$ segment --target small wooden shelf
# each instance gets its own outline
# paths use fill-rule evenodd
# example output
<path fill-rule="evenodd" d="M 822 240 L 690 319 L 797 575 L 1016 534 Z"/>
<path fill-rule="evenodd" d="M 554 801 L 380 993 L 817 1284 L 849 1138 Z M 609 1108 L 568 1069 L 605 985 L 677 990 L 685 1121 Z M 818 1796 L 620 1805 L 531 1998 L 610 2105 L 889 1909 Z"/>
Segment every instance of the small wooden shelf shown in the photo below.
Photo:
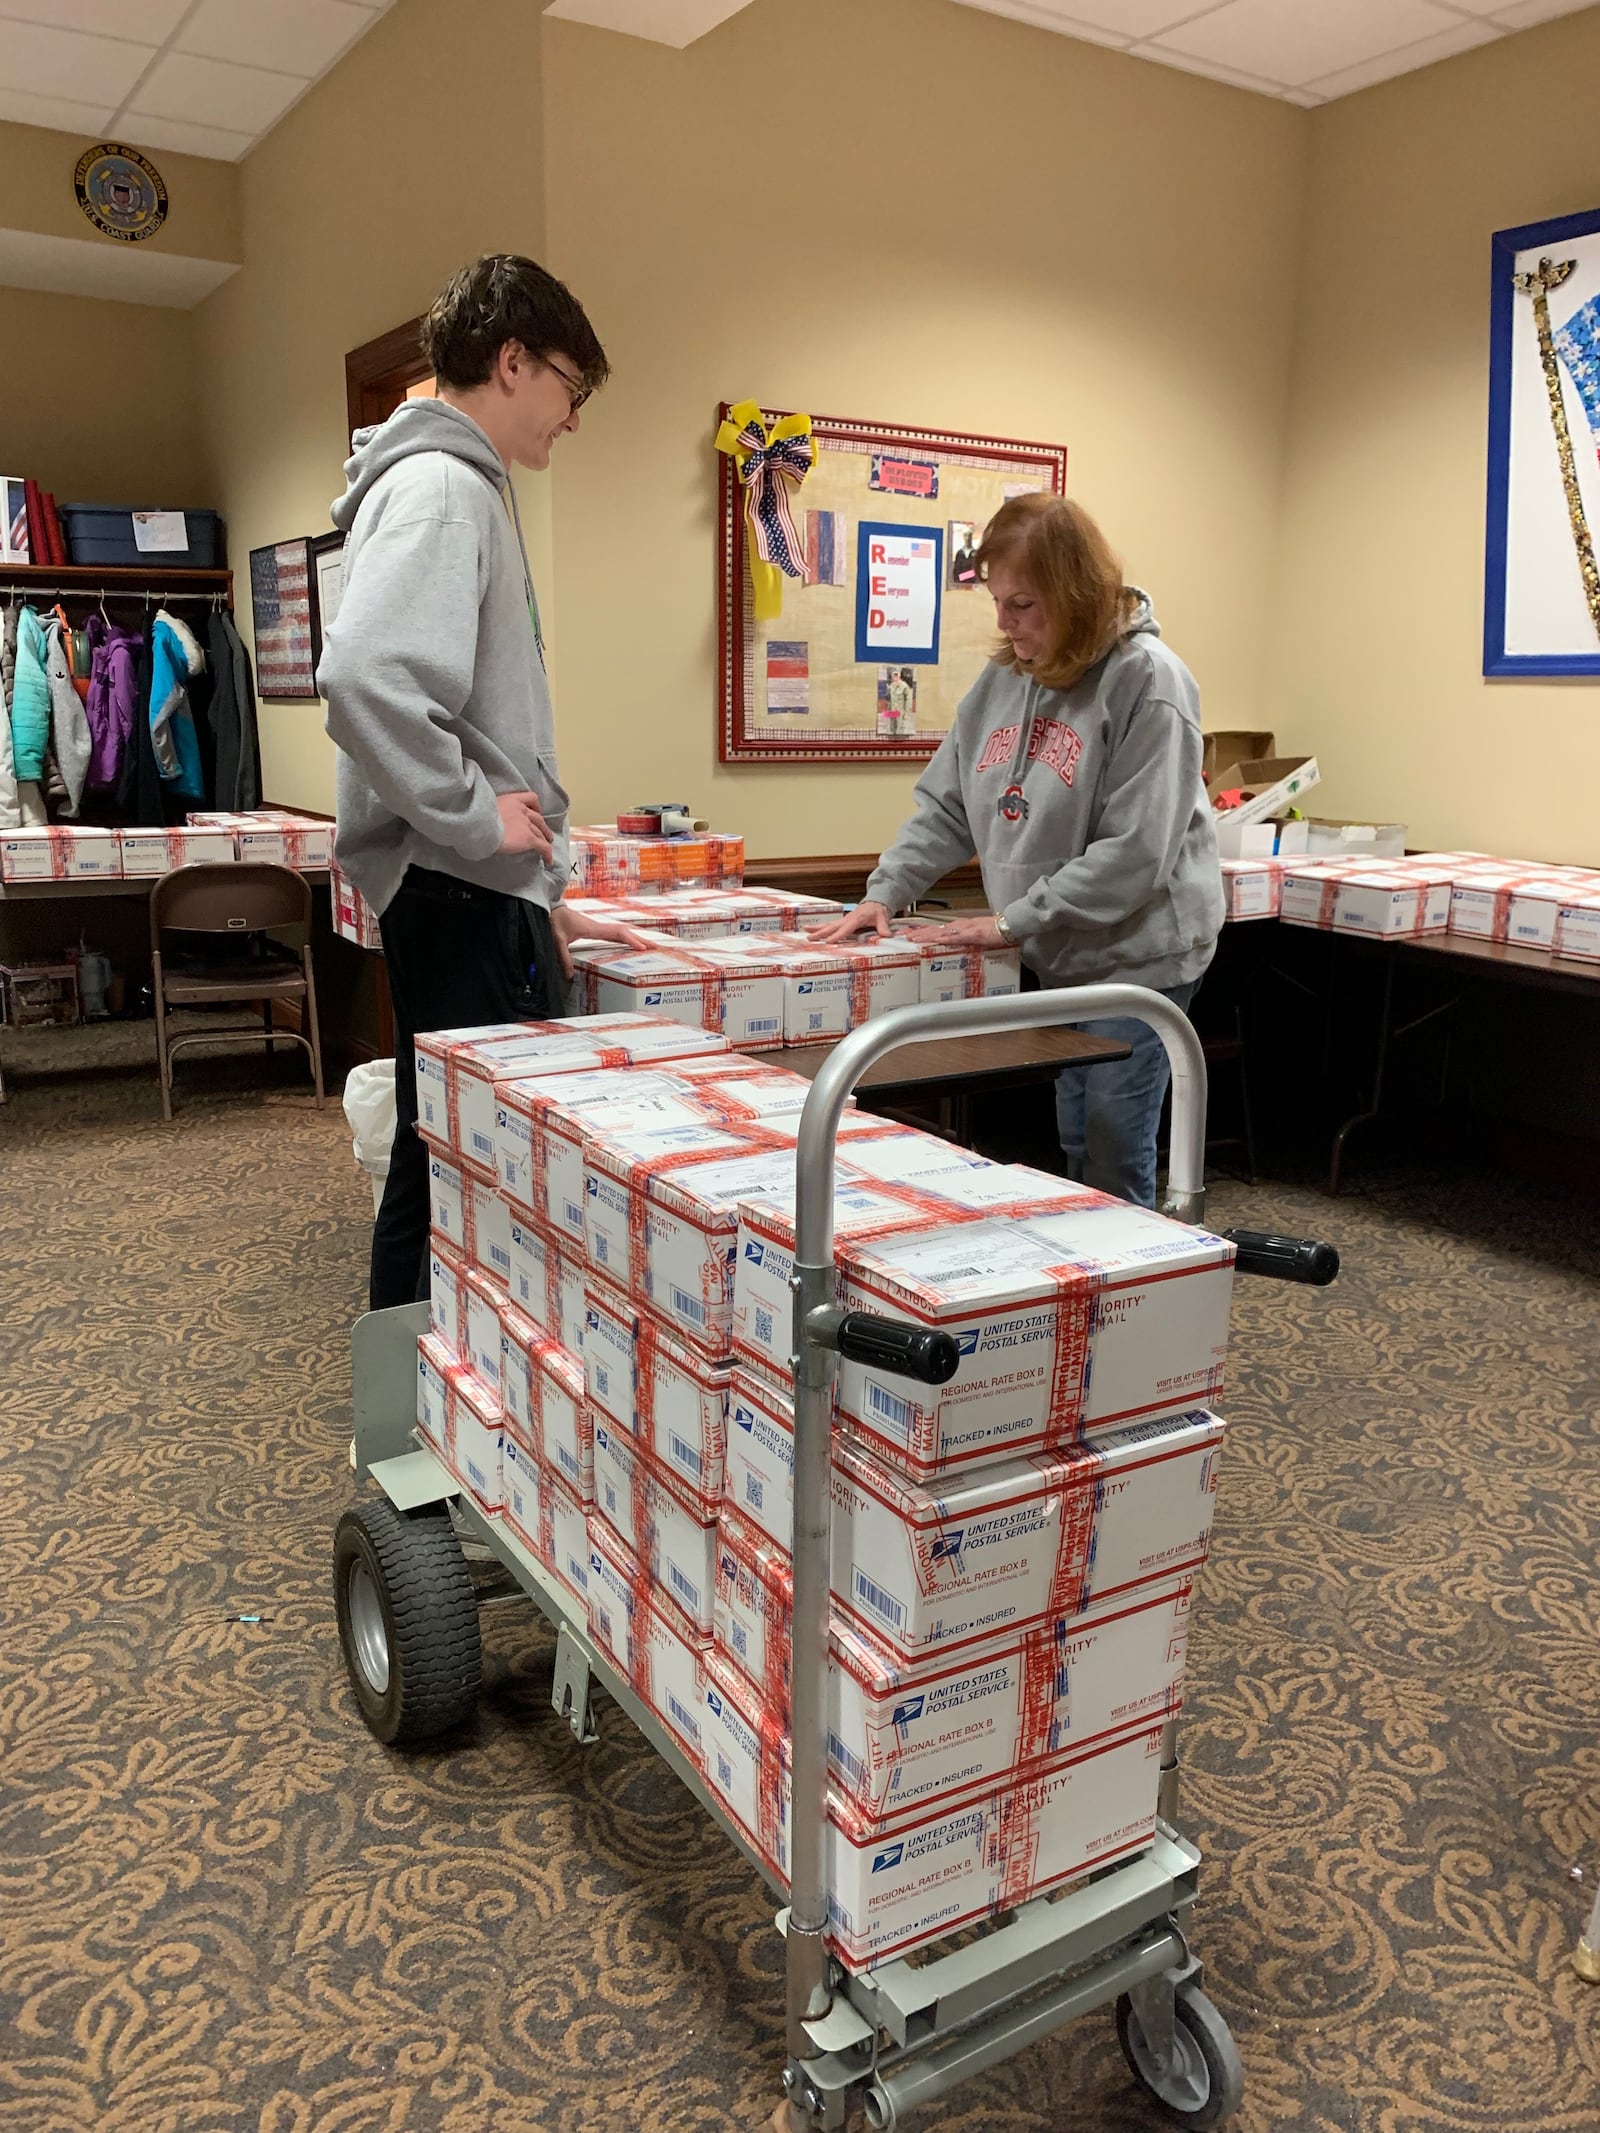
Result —
<path fill-rule="evenodd" d="M 0 581 L 24 588 L 31 584 L 94 592 L 103 586 L 109 591 L 142 592 L 173 584 L 194 592 L 230 592 L 233 572 L 227 568 L 211 568 L 110 565 L 41 565 L 0 562 Z"/>

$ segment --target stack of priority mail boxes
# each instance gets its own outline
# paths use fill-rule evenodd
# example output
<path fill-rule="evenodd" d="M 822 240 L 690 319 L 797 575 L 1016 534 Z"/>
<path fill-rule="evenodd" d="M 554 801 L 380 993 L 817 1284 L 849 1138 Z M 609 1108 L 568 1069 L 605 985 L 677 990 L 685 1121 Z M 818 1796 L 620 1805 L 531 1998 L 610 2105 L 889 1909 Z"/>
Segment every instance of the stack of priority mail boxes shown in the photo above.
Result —
<path fill-rule="evenodd" d="M 1342 856 L 1280 861 L 1280 914 L 1286 923 L 1388 938 L 1453 933 L 1474 938 L 1542 947 L 1577 959 L 1600 960 L 1600 873 L 1582 868 L 1504 859 L 1490 855 L 1446 851 L 1373 861 Z M 1230 883 L 1230 899 L 1240 891 Z"/>
<path fill-rule="evenodd" d="M 666 1014 L 725 1037 L 729 1043 L 751 1051 L 835 1040 L 871 1017 L 920 1001 L 1015 994 L 1020 989 L 1020 956 L 1016 950 L 948 950 L 906 935 L 822 945 L 804 931 L 753 932 L 689 941 L 651 930 L 646 950 L 620 949 L 606 942 L 577 943 L 573 951 L 575 1003 L 588 1013 L 627 1011 Z"/>
<path fill-rule="evenodd" d="M 705 832 L 668 837 L 628 835 L 612 824 L 569 827 L 573 886 L 578 893 L 610 899 L 656 896 L 687 887 L 736 889 L 743 883 L 744 841 L 741 835 Z"/>
<path fill-rule="evenodd" d="M 381 951 L 382 944 L 377 915 L 363 894 L 335 862 L 330 865 L 330 893 L 334 933 L 366 949 Z"/>
<path fill-rule="evenodd" d="M 221 812 L 191 812 L 186 819 L 189 827 L 224 831 L 232 835 L 238 860 L 265 862 L 300 869 L 325 869 L 332 865 L 334 826 L 331 820 L 297 814 L 294 810 L 266 807 L 251 811 Z"/>
<path fill-rule="evenodd" d="M 1286 863 L 1271 857 L 1253 858 L 1222 858 L 1221 865 L 1226 921 L 1233 922 L 1279 917 L 1281 910 L 1283 876 Z"/>
<path fill-rule="evenodd" d="M 1589 961 L 1600 960 L 1600 872 L 1576 867 L 1501 859 L 1486 855 L 1460 853 L 1430 855 L 1451 864 L 1452 884 L 1449 930 L 1455 934 L 1548 949 L 1558 954 Z"/>
<path fill-rule="evenodd" d="M 842 915 L 844 906 L 835 900 L 789 890 L 734 886 L 721 889 L 681 889 L 650 896 L 610 897 L 573 890 L 563 899 L 566 906 L 580 915 L 616 920 L 677 939 L 690 941 L 811 929 L 830 923 Z"/>

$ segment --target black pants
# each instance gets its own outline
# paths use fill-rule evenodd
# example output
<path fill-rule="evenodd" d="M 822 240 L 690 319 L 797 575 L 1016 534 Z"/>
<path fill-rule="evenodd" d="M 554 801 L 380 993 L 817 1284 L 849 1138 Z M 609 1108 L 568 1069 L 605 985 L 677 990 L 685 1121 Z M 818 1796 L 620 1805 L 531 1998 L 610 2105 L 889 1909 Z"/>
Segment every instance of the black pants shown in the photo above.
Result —
<path fill-rule="evenodd" d="M 548 912 L 519 898 L 483 889 L 444 874 L 413 866 L 379 921 L 395 1023 L 396 1127 L 387 1180 L 373 1235 L 369 1306 L 380 1310 L 426 1297 L 430 1200 L 426 1146 L 415 1131 L 417 1110 L 413 1039 L 429 1031 L 558 1016 L 564 1012 L 564 992 Z"/>

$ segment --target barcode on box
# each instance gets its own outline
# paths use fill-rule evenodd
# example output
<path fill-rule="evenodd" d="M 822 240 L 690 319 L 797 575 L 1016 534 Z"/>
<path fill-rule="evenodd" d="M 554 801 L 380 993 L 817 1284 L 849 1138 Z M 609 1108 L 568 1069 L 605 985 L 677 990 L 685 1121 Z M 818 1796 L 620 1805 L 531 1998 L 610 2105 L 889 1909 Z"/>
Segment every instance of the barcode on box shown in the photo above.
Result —
<path fill-rule="evenodd" d="M 678 1315 L 688 1319 L 696 1325 L 704 1325 L 706 1315 L 704 1302 L 699 1298 L 674 1285 L 670 1289 L 672 1309 Z"/>
<path fill-rule="evenodd" d="M 609 1373 L 605 1365 L 597 1361 L 593 1365 L 597 1392 L 603 1397 L 609 1396 Z"/>
<path fill-rule="evenodd" d="M 749 1034 L 769 1034 L 775 1032 L 779 1025 L 776 1018 L 761 1018 L 752 1020 L 746 1025 Z"/>
<path fill-rule="evenodd" d="M 745 1625 L 734 1620 L 731 1624 L 732 1647 L 735 1654 L 742 1659 L 748 1656 L 748 1635 Z"/>
<path fill-rule="evenodd" d="M 573 1583 L 578 1589 L 586 1592 L 588 1583 L 588 1570 L 586 1562 L 574 1557 L 568 1557 L 568 1572 Z"/>
<path fill-rule="evenodd" d="M 762 1479 L 747 1470 L 744 1477 L 744 1492 L 746 1501 L 757 1511 L 763 1508 L 764 1489 Z"/>
<path fill-rule="evenodd" d="M 496 1144 L 493 1139 L 475 1128 L 471 1136 L 474 1149 L 491 1158 L 497 1153 Z"/>
<path fill-rule="evenodd" d="M 700 1603 L 698 1588 L 676 1564 L 668 1564 L 671 1585 L 692 1613 L 698 1614 Z"/>
<path fill-rule="evenodd" d="M 697 1746 L 700 1741 L 700 1727 L 693 1715 L 669 1692 L 667 1697 L 668 1715 L 681 1731 L 694 1741 Z"/>
<path fill-rule="evenodd" d="M 716 1757 L 716 1772 L 718 1785 L 726 1792 L 731 1792 L 733 1774 L 731 1765 L 719 1750 Z"/>
<path fill-rule="evenodd" d="M 859 1566 L 853 1566 L 853 1586 L 856 1597 L 883 1620 L 898 1629 L 904 1625 L 904 1609 L 900 1601 L 877 1585 Z"/>
<path fill-rule="evenodd" d="M 670 1454 L 674 1461 L 698 1477 L 702 1472 L 702 1459 L 698 1449 L 674 1433 L 669 1433 Z"/>
<path fill-rule="evenodd" d="M 569 1202 L 564 1203 L 565 1216 L 568 1227 L 575 1231 L 582 1230 L 584 1221 L 584 1211 L 582 1205 Z"/>
<path fill-rule="evenodd" d="M 603 1262 L 609 1262 L 609 1249 L 608 1240 L 603 1232 L 596 1231 L 593 1236 L 592 1242 L 597 1259 Z"/>
<path fill-rule="evenodd" d="M 617 1501 L 615 1489 L 610 1482 L 604 1483 L 605 1508 L 608 1514 L 614 1517 L 617 1511 Z"/>
<path fill-rule="evenodd" d="M 773 1341 L 773 1314 L 763 1307 L 757 1306 L 755 1313 L 755 1334 L 757 1342 L 763 1346 L 771 1346 Z"/>
<path fill-rule="evenodd" d="M 830 1731 L 828 1738 L 828 1750 L 830 1759 L 843 1773 L 849 1782 L 858 1788 L 864 1788 L 866 1777 L 865 1766 L 861 1759 L 850 1750 L 836 1734 Z"/>
<path fill-rule="evenodd" d="M 504 1271 L 509 1275 L 511 1263 L 508 1249 L 491 1240 L 490 1247 L 490 1257 L 495 1267 Z"/>
<path fill-rule="evenodd" d="M 558 1464 L 575 1478 L 579 1478 L 580 1470 L 578 1459 L 567 1446 L 558 1444 L 556 1448 Z M 614 1498 L 612 1498 L 612 1507 L 614 1507 Z"/>
<path fill-rule="evenodd" d="M 597 1603 L 596 1612 L 602 1635 L 608 1645 L 613 1643 L 613 1629 L 609 1612 L 604 1606 Z"/>
<path fill-rule="evenodd" d="M 875 1381 L 868 1379 L 867 1386 L 869 1411 L 873 1419 L 884 1423 L 903 1438 L 909 1437 L 914 1408 L 912 1403 L 893 1394 Z"/>

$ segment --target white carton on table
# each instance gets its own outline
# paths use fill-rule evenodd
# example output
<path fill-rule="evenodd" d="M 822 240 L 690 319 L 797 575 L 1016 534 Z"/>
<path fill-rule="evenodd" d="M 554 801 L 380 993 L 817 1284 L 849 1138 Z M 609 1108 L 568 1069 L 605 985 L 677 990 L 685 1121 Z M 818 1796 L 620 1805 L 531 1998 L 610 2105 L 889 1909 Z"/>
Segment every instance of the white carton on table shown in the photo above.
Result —
<path fill-rule="evenodd" d="M 1283 867 L 1275 858 L 1224 858 L 1221 863 L 1226 919 L 1233 922 L 1278 917 L 1281 907 Z"/>
<path fill-rule="evenodd" d="M 234 817 L 232 823 L 240 860 L 271 863 L 296 869 L 325 869 L 332 863 L 334 823 L 289 815 L 243 814 Z"/>
<path fill-rule="evenodd" d="M 502 1438 L 502 1518 L 511 1528 L 528 1553 L 541 1560 L 544 1484 L 537 1461 L 519 1441 L 508 1422 Z"/>
<path fill-rule="evenodd" d="M 782 1044 L 783 984 L 779 969 L 750 959 L 718 961 L 714 952 L 728 943 L 712 941 L 695 944 L 693 951 L 679 944 L 648 950 L 625 950 L 609 944 L 575 944 L 573 963 L 595 1014 L 641 1009 L 674 1019 L 686 1027 L 722 1037 L 727 1042 L 746 1049 L 775 1048 Z"/>
<path fill-rule="evenodd" d="M 431 1330 L 453 1358 L 462 1357 L 465 1343 L 465 1303 L 463 1289 L 465 1265 L 458 1248 L 437 1235 L 430 1235 L 429 1262 Z"/>
<path fill-rule="evenodd" d="M 683 1486 L 706 1521 L 714 1521 L 723 1492 L 729 1370 L 710 1363 L 673 1337 L 650 1315 L 603 1283 L 591 1283 L 587 1291 L 583 1367 L 588 1395 L 596 1410 L 634 1435 Z"/>
<path fill-rule="evenodd" d="M 54 824 L 8 830 L 0 838 L 0 879 L 15 881 L 91 878 L 120 878 L 122 869 L 117 831 L 80 825 Z"/>
<path fill-rule="evenodd" d="M 703 1767 L 703 1638 L 691 1638 L 680 1613 L 663 1607 L 652 1597 L 648 1577 L 605 1519 L 593 1515 L 589 1522 L 590 1551 L 588 1609 L 590 1632 L 597 1647 L 613 1661 L 617 1671 L 671 1732 L 697 1769 Z"/>
<path fill-rule="evenodd" d="M 1234 1250 L 1219 1238 L 1118 1202 L 1102 1201 L 1076 1211 L 1013 1222 L 969 1220 L 955 1227 L 839 1245 L 839 1300 L 845 1308 L 877 1312 L 950 1333 L 961 1353 L 957 1372 L 946 1384 L 933 1388 L 842 1357 L 838 1377 L 838 1408 L 897 1468 L 925 1477 L 1033 1449 L 1052 1449 L 1131 1418 L 1180 1411 L 1213 1398 L 1221 1383 Z"/>
<path fill-rule="evenodd" d="M 1526 884 L 1515 890 L 1510 902 L 1505 939 L 1519 945 L 1539 947 L 1587 961 L 1600 957 L 1600 881 L 1579 887 L 1570 882 Z"/>
<path fill-rule="evenodd" d="M 1446 931 L 1450 918 L 1453 871 L 1450 867 L 1409 861 L 1361 866 L 1345 860 L 1290 861 L 1284 868 L 1280 914 L 1286 923 L 1392 938 Z"/>
<path fill-rule="evenodd" d="M 186 865 L 236 863 L 237 857 L 234 835 L 226 829 L 192 826 L 184 828 L 122 828 L 117 833 L 123 878 L 157 876 Z"/>
<path fill-rule="evenodd" d="M 851 1025 L 851 984 L 848 958 L 841 952 L 813 944 L 803 935 L 746 935 L 717 946 L 719 961 L 733 957 L 758 958 L 763 966 L 780 972 L 783 986 L 782 1037 L 785 1046 L 830 1041 L 846 1034 Z"/>
<path fill-rule="evenodd" d="M 920 939 L 903 928 L 929 924 L 925 918 L 902 921 L 894 937 L 916 947 L 920 956 L 919 995 L 921 1002 L 941 1002 L 961 999 L 1005 996 L 1021 990 L 1021 951 L 1015 948 L 965 949 L 944 947 L 931 940 Z"/>
<path fill-rule="evenodd" d="M 509 1428 L 544 1467 L 554 1470 L 587 1508 L 594 1500 L 592 1431 L 581 1361 L 556 1342 L 542 1335 L 513 1303 L 501 1301 L 500 1324 L 504 1405 Z"/>
<path fill-rule="evenodd" d="M 575 1356 L 581 1355 L 584 1314 L 585 1269 L 580 1258 L 563 1251 L 558 1244 L 530 1222 L 522 1220 L 513 1211 L 509 1223 L 511 1274 L 509 1289 L 512 1300 L 546 1334 Z"/>
<path fill-rule="evenodd" d="M 503 1291 L 509 1291 L 511 1278 L 510 1235 L 511 1209 L 493 1184 L 463 1167 L 462 1187 L 467 1209 L 467 1254 L 472 1263 Z"/>
<path fill-rule="evenodd" d="M 794 1148 L 761 1146 L 747 1129 L 704 1127 L 668 1134 L 590 1142 L 585 1156 L 586 1257 L 590 1267 L 645 1301 L 691 1344 L 716 1360 L 729 1353 L 738 1200 L 746 1196 L 793 1188 Z"/>
<path fill-rule="evenodd" d="M 595 1506 L 639 1558 L 659 1592 L 703 1635 L 711 1634 L 717 1529 L 669 1473 L 626 1431 L 597 1416 L 594 1428 Z"/>

